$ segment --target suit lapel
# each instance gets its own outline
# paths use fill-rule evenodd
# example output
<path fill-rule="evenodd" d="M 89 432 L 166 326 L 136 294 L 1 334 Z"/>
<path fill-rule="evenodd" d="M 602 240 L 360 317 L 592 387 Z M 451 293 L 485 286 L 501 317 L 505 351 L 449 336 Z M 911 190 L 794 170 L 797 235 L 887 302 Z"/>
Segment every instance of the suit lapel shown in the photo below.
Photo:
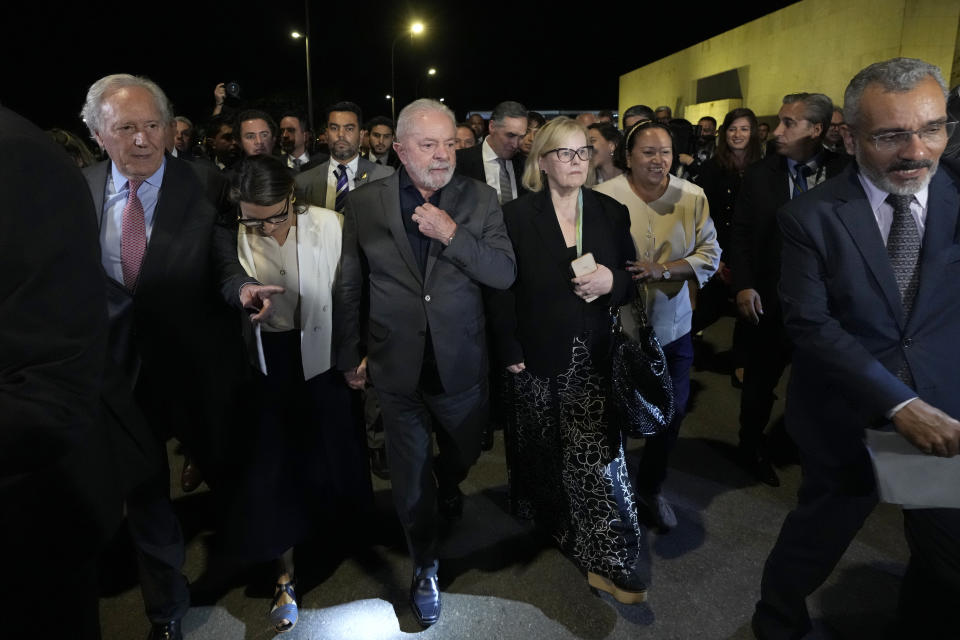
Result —
<path fill-rule="evenodd" d="M 381 209 L 385 218 L 385 222 L 405 264 L 418 282 L 422 284 L 424 280 L 421 274 L 408 240 L 401 216 L 399 193 L 399 174 L 394 174 L 392 178 L 379 181 L 380 188 Z M 357 215 L 364 215 L 361 211 Z"/>
<path fill-rule="evenodd" d="M 453 179 L 443 188 L 440 198 L 439 208 L 447 212 L 454 221 L 459 225 L 466 217 L 469 212 L 462 210 L 464 208 L 458 205 L 460 200 L 463 183 L 460 179 Z M 431 241 L 425 272 L 424 281 L 428 281 L 429 277 L 436 262 L 439 254 L 443 247 L 442 243 L 438 241 Z"/>
<path fill-rule="evenodd" d="M 192 174 L 185 174 L 180 171 L 190 172 L 189 168 L 177 162 L 171 162 L 168 156 L 164 171 L 164 175 L 153 217 L 153 227 L 137 283 L 137 293 L 148 285 L 154 273 L 161 273 L 169 256 L 168 252 L 184 223 L 184 219 L 190 208 L 190 198 L 193 193 L 189 180 Z"/>
<path fill-rule="evenodd" d="M 899 325 L 903 328 L 904 322 L 901 298 L 896 281 L 882 237 L 872 210 L 857 177 L 856 165 L 851 165 L 844 179 L 845 183 L 838 196 L 840 202 L 836 209 L 838 215 L 877 281 Z"/>
<path fill-rule="evenodd" d="M 944 272 L 947 261 L 951 254 L 949 250 L 955 247 L 960 199 L 957 193 L 957 185 L 942 169 L 934 177 L 930 184 L 925 228 L 920 258 L 920 277 L 919 286 L 908 323 L 922 322 L 923 315 L 937 308 L 936 299 L 944 297 L 944 290 L 941 276 Z"/>
<path fill-rule="evenodd" d="M 556 217 L 556 213 L 549 195 L 549 191 L 545 188 L 535 199 L 534 206 L 534 214 L 531 222 L 549 256 L 551 261 L 558 269 L 566 281 L 572 277 L 569 267 L 570 263 L 565 240 Z M 593 237 L 585 231 L 584 247 L 588 246 L 587 239 Z M 586 230 L 587 225 L 582 226 Z"/>
<path fill-rule="evenodd" d="M 358 164 L 354 182 L 354 188 L 357 188 L 369 182 L 371 173 L 375 168 L 373 163 L 362 157 L 358 157 Z"/>
<path fill-rule="evenodd" d="M 106 185 L 107 180 L 110 175 L 111 162 L 109 160 L 97 164 L 91 167 L 85 173 L 94 203 L 97 217 L 98 229 L 102 228 L 103 209 Z"/>

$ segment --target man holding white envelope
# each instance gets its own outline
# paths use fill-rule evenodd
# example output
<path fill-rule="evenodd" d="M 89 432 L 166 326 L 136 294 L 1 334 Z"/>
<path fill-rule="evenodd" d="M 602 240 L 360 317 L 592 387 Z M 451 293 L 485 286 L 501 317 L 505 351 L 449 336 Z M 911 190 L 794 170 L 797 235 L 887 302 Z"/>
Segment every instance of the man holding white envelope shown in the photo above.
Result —
<path fill-rule="evenodd" d="M 783 238 L 781 294 L 787 331 L 796 346 L 787 404 L 787 428 L 800 450 L 803 475 L 797 506 L 787 517 L 766 565 L 752 628 L 759 638 L 800 638 L 811 628 L 805 599 L 826 580 L 878 500 L 876 481 L 864 440 L 865 428 L 891 426 L 922 455 L 954 457 L 960 448 L 960 322 L 960 177 L 955 165 L 937 166 L 955 124 L 947 121 L 945 84 L 937 68 L 920 60 L 899 58 L 870 65 L 855 76 L 844 94 L 845 144 L 857 160 L 842 174 L 784 206 L 778 213 Z M 924 508 L 905 510 L 903 519 L 912 557 L 901 589 L 900 620 L 916 637 L 944 637 L 958 631 L 949 617 L 960 597 L 960 509 Z"/>

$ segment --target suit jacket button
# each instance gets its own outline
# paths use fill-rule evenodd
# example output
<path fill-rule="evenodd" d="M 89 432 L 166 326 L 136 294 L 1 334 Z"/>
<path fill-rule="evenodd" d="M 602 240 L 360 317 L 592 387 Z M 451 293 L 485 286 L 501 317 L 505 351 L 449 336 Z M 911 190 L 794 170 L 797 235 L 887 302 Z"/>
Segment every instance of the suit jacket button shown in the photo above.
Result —
<path fill-rule="evenodd" d="M 912 346 L 913 342 L 912 338 L 905 338 L 902 342 L 903 347 L 905 348 L 909 348 Z"/>
<path fill-rule="evenodd" d="M 424 296 L 424 300 L 427 302 L 430 302 L 431 300 L 431 296 L 428 294 Z"/>

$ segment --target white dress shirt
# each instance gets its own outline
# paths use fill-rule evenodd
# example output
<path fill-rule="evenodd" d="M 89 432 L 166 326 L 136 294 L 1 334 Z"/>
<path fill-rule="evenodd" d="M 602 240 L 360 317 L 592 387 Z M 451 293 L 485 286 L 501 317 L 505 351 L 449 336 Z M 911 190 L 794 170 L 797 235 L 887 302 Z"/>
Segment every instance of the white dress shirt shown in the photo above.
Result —
<path fill-rule="evenodd" d="M 498 199 L 501 199 L 500 186 L 500 164 L 496 153 L 485 139 L 481 146 L 483 164 L 485 175 L 486 183 L 497 191 Z M 512 159 L 505 162 L 507 171 L 510 178 L 513 198 L 517 198 L 518 194 L 516 177 L 514 172 Z"/>
<path fill-rule="evenodd" d="M 866 194 L 884 243 L 886 246 L 894 215 L 893 206 L 885 200 L 889 194 L 873 184 L 871 180 L 859 171 L 858 178 Z M 911 213 L 917 225 L 921 246 L 923 240 L 928 204 L 929 189 L 925 186 L 921 191 L 915 194 L 911 200 L 910 207 Z M 891 419 L 895 413 L 917 398 L 917 395 L 895 406 L 886 413 L 886 418 Z"/>

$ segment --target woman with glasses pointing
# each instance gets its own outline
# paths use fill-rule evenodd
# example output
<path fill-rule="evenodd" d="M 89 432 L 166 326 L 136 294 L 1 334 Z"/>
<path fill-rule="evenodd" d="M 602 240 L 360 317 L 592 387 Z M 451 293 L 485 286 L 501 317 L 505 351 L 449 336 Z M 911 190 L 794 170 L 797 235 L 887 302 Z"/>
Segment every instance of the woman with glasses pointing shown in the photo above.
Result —
<path fill-rule="evenodd" d="M 585 187 L 593 149 L 587 143 L 587 129 L 573 120 L 562 116 L 547 123 L 535 137 L 524 169 L 523 184 L 532 192 L 504 205 L 504 217 L 517 259 L 517 278 L 511 290 L 495 293 L 489 306 L 498 358 L 513 376 L 513 405 L 507 431 L 507 460 L 513 513 L 532 519 L 586 572 L 589 585 L 612 594 L 620 603 L 644 602 L 647 590 L 638 565 L 640 532 L 618 427 L 608 423 L 610 363 L 610 309 L 631 301 L 635 291 L 626 264 L 635 257 L 626 207 Z"/>
<path fill-rule="evenodd" d="M 282 161 L 269 155 L 247 157 L 235 175 L 232 192 L 238 204 L 238 255 L 245 272 L 261 282 L 284 287 L 282 292 L 271 296 L 269 309 L 248 309 L 253 325 L 249 343 L 252 361 L 258 371 L 248 401 L 259 410 L 259 420 L 234 501 L 237 515 L 224 535 L 234 543 L 228 549 L 247 562 L 273 560 L 276 567 L 276 582 L 269 617 L 277 633 L 291 630 L 298 618 L 294 579 L 293 547 L 314 534 L 339 511 L 361 508 L 372 496 L 366 458 L 353 415 L 349 391 L 341 374 L 332 368 L 332 298 L 341 250 L 341 215 L 331 210 L 298 205 L 294 193 L 294 176 Z"/>

